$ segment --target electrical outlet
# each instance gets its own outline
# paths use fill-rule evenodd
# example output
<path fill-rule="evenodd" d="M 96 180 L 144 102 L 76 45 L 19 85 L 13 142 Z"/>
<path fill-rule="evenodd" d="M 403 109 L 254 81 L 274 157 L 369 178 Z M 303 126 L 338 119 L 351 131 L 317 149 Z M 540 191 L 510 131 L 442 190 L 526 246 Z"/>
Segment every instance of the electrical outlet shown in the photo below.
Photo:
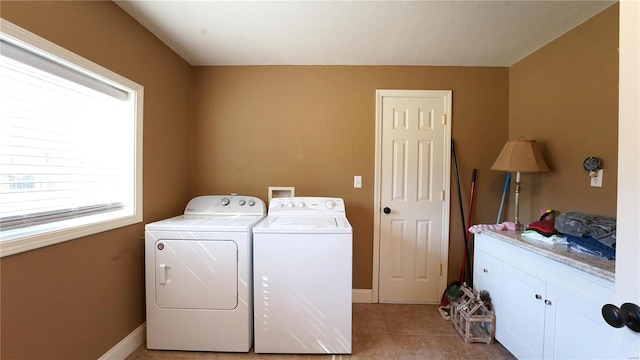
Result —
<path fill-rule="evenodd" d="M 354 188 L 361 188 L 362 186 L 362 177 L 360 176 L 354 176 Z"/>
<path fill-rule="evenodd" d="M 602 184 L 603 170 L 601 169 L 600 168 L 597 172 L 596 176 L 591 177 L 590 183 L 591 187 L 602 187 Z"/>

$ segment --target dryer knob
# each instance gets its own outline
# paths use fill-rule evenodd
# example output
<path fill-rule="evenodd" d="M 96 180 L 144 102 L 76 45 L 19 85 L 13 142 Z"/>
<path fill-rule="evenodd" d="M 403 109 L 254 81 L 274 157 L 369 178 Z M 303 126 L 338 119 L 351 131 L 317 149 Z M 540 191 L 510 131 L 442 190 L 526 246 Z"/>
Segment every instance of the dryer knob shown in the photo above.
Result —
<path fill-rule="evenodd" d="M 221 201 L 221 205 L 224 206 L 225 206 L 229 205 L 230 201 L 228 198 L 223 198 Z"/>
<path fill-rule="evenodd" d="M 249 206 L 253 206 L 255 205 L 255 201 L 253 200 L 249 200 L 248 203 Z"/>
<path fill-rule="evenodd" d="M 335 208 L 336 205 L 334 201 L 332 200 L 328 200 L 327 202 L 326 200 L 325 206 L 327 209 L 331 209 Z"/>
<path fill-rule="evenodd" d="M 290 208 L 293 208 L 294 206 L 295 205 L 291 202 L 290 202 L 286 205 Z"/>
<path fill-rule="evenodd" d="M 299 202 L 297 206 L 300 208 L 304 208 L 305 207 L 305 203 L 303 202 Z"/>
<path fill-rule="evenodd" d="M 241 206 L 245 205 L 245 200 L 241 199 L 238 201 L 239 206 L 240 205 Z"/>

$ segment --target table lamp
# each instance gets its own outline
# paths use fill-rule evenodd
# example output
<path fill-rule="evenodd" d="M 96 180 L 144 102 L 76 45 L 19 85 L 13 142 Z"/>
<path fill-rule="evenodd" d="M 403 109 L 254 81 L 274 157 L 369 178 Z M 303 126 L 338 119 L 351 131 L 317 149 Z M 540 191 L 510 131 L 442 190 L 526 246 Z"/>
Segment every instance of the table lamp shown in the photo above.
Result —
<path fill-rule="evenodd" d="M 516 172 L 515 189 L 515 222 L 516 230 L 522 230 L 523 226 L 519 221 L 519 194 L 521 189 L 520 176 L 520 172 L 548 172 L 549 170 L 537 145 L 534 140 L 526 140 L 522 139 L 508 141 L 505 145 L 490 170 L 495 170 L 511 172 Z"/>

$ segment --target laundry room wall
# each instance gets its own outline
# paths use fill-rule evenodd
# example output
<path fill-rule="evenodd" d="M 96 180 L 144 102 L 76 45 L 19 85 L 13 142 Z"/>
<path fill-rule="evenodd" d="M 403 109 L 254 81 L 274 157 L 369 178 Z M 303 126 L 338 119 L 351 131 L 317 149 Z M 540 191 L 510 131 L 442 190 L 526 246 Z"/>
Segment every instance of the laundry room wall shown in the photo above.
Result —
<path fill-rule="evenodd" d="M 331 196 L 344 198 L 348 217 L 353 226 L 354 248 L 353 288 L 372 289 L 374 190 L 375 108 L 376 89 L 438 89 L 452 90 L 452 136 L 455 141 L 466 208 L 473 167 L 478 169 L 474 220 L 480 223 L 494 222 L 501 194 L 504 174 L 488 170 L 508 136 L 508 68 L 490 67 L 341 66 L 231 66 L 227 67 L 195 67 L 194 78 L 192 196 L 211 193 L 238 193 L 257 196 L 267 201 L 268 186 L 294 186 L 296 196 Z M 449 277 L 457 278 L 464 246 L 455 186 L 452 185 L 450 254 L 449 259 Z M 363 188 L 353 189 L 353 175 L 362 175 Z"/>
<path fill-rule="evenodd" d="M 345 198 L 348 216 L 354 227 L 354 289 L 370 289 L 372 280 L 374 143 L 375 127 L 375 89 L 453 89 L 452 136 L 456 143 L 465 213 L 467 209 L 472 168 L 479 169 L 472 223 L 494 223 L 499 205 L 505 173 L 488 170 L 506 141 L 521 136 L 540 141 L 552 171 L 547 174 L 523 174 L 524 187 L 521 204 L 521 219 L 525 222 L 535 221 L 539 208 L 551 207 L 564 212 L 574 210 L 616 216 L 617 162 L 618 4 L 614 5 L 509 68 L 378 66 L 280 66 L 196 67 L 194 76 L 192 195 L 215 191 L 248 193 L 266 199 L 267 186 L 296 186 L 296 195 L 338 196 Z M 463 246 L 460 213 L 452 175 L 448 277 L 450 281 L 458 278 Z M 587 173 L 580 166 L 586 156 L 602 157 L 605 169 L 604 187 L 591 189 Z M 513 220 L 513 183 L 503 218 Z M 363 189 L 353 189 L 353 175 L 363 175 Z"/>
<path fill-rule="evenodd" d="M 618 160 L 618 113 L 619 5 L 615 4 L 514 65 L 510 69 L 510 139 L 522 136 L 538 140 L 542 146 L 551 172 L 544 174 L 524 174 L 522 196 L 523 200 L 520 211 L 524 219 L 535 219 L 541 209 L 551 208 L 561 212 L 576 211 L 616 217 Z M 603 171 L 602 187 L 591 187 L 588 172 L 583 169 L 582 163 L 588 156 L 595 156 L 601 160 Z"/>
<path fill-rule="evenodd" d="M 144 308 L 143 241 L 144 223 L 130 226 L 14 255 L 1 258 L 0 358 L 4 360 L 23 359 L 98 359 L 145 321 Z M 190 195 L 190 121 L 190 66 L 111 1 L 4 1 L 0 2 L 1 17 L 144 86 L 144 155 L 143 210 L 145 223 L 181 213 Z"/>

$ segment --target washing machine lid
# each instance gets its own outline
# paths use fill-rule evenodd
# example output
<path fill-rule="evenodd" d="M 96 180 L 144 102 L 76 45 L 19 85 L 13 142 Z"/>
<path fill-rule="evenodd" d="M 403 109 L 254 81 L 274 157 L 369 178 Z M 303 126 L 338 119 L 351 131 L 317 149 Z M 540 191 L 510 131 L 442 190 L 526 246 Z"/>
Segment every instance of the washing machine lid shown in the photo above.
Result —
<path fill-rule="evenodd" d="M 191 215 L 182 215 L 145 225 L 146 230 L 155 231 L 202 231 L 213 232 L 217 231 L 232 232 L 250 231 L 251 227 L 264 218 L 264 215 L 239 215 L 217 216 Z"/>
<path fill-rule="evenodd" d="M 300 217 L 286 216 L 284 217 L 277 217 L 271 222 L 270 226 L 273 228 L 307 228 L 311 229 L 318 228 L 337 228 L 338 225 L 335 217 L 325 217 L 321 216 L 313 217 Z"/>
<path fill-rule="evenodd" d="M 352 228 L 346 217 L 342 216 L 330 216 L 326 215 L 312 216 L 282 216 L 270 215 L 253 227 L 253 233 L 352 233 Z"/>

